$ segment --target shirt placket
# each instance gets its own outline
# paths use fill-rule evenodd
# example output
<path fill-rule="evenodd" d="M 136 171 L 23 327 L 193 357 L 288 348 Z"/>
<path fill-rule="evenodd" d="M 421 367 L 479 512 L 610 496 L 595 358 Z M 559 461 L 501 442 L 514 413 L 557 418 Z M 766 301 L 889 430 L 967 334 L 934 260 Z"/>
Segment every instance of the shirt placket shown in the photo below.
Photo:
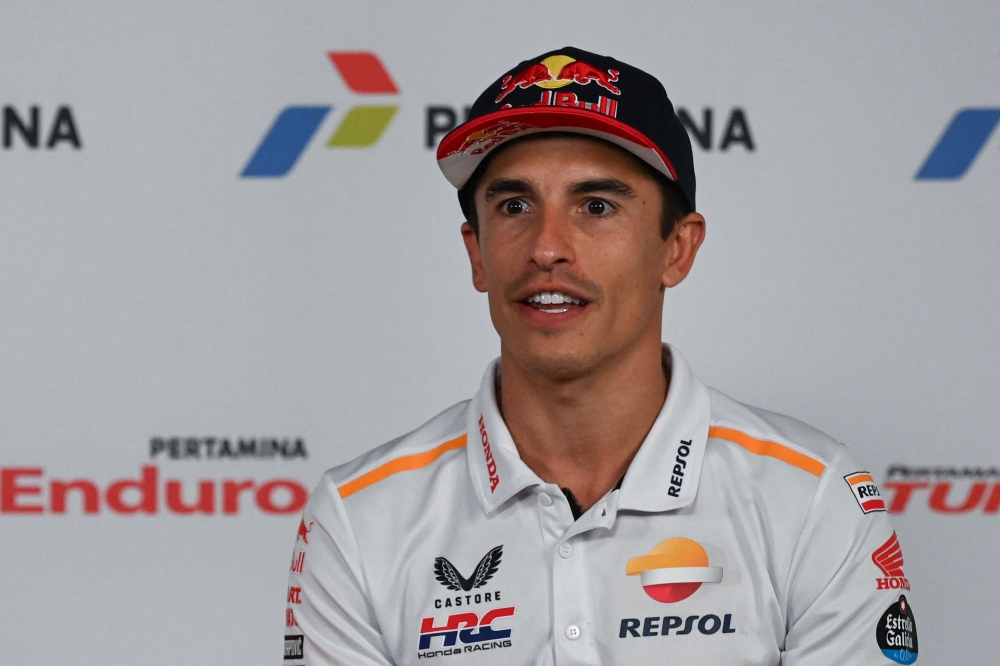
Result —
<path fill-rule="evenodd" d="M 567 500 L 558 487 L 549 484 L 537 487 L 536 492 L 546 556 L 550 563 L 552 575 L 551 604 L 553 616 L 553 636 L 555 663 L 559 666 L 599 666 L 599 660 L 595 639 L 595 622 L 592 592 L 589 588 L 591 578 L 588 566 L 586 532 L 597 527 L 610 527 L 614 520 L 613 511 L 608 511 L 608 499 L 603 500 L 575 522 Z"/>

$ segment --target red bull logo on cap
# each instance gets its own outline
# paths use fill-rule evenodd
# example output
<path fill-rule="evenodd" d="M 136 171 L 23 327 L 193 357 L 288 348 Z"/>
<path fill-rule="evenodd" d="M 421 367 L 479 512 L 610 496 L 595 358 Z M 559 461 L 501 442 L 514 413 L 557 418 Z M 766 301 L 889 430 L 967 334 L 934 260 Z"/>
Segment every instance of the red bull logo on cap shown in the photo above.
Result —
<path fill-rule="evenodd" d="M 546 58 L 540 62 L 530 65 L 517 74 L 505 76 L 501 82 L 501 92 L 495 100 L 497 104 L 517 88 L 526 89 L 532 86 L 537 86 L 547 89 L 555 89 L 574 83 L 581 85 L 587 85 L 592 82 L 615 95 L 620 95 L 621 91 L 614 83 L 618 81 L 619 70 L 601 70 L 585 62 L 563 55 L 554 55 Z"/>

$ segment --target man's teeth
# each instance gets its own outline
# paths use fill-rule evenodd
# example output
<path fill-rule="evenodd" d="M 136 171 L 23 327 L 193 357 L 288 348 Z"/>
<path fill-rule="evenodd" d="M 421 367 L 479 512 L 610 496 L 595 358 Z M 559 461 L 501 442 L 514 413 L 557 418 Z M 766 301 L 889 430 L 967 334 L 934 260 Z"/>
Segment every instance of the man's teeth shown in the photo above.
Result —
<path fill-rule="evenodd" d="M 555 304 L 571 303 L 582 306 L 582 301 L 562 292 L 543 292 L 532 295 L 528 299 L 528 303 L 539 303 L 544 305 Z"/>

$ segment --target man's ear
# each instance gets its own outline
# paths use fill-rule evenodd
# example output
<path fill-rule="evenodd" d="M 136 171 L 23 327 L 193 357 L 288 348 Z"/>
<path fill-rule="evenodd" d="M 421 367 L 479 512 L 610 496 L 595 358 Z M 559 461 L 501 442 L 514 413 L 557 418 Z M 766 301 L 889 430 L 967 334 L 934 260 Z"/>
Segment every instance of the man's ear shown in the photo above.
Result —
<path fill-rule="evenodd" d="M 483 293 L 487 293 L 487 285 L 483 265 L 481 249 L 479 239 L 472 226 L 469 222 L 464 222 L 461 227 L 461 231 L 471 265 L 472 275 L 472 281 L 476 290 Z"/>
<path fill-rule="evenodd" d="M 696 212 L 692 212 L 677 222 L 668 240 L 667 260 L 663 274 L 662 283 L 664 287 L 670 288 L 675 286 L 684 280 L 692 268 L 697 252 L 705 238 L 706 230 L 706 222 L 704 217 Z"/>

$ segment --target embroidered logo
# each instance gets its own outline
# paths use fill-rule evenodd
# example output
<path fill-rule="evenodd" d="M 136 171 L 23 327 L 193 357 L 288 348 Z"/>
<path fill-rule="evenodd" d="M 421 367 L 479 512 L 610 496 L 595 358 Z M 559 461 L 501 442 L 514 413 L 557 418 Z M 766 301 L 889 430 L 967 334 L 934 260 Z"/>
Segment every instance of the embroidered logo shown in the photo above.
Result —
<path fill-rule="evenodd" d="M 484 586 L 494 575 L 498 570 L 501 560 L 503 546 L 499 545 L 490 550 L 480 561 L 471 577 L 467 579 L 462 576 L 451 562 L 443 557 L 436 557 L 434 566 L 435 576 L 438 581 L 449 590 L 456 590 L 470 591 Z"/>

